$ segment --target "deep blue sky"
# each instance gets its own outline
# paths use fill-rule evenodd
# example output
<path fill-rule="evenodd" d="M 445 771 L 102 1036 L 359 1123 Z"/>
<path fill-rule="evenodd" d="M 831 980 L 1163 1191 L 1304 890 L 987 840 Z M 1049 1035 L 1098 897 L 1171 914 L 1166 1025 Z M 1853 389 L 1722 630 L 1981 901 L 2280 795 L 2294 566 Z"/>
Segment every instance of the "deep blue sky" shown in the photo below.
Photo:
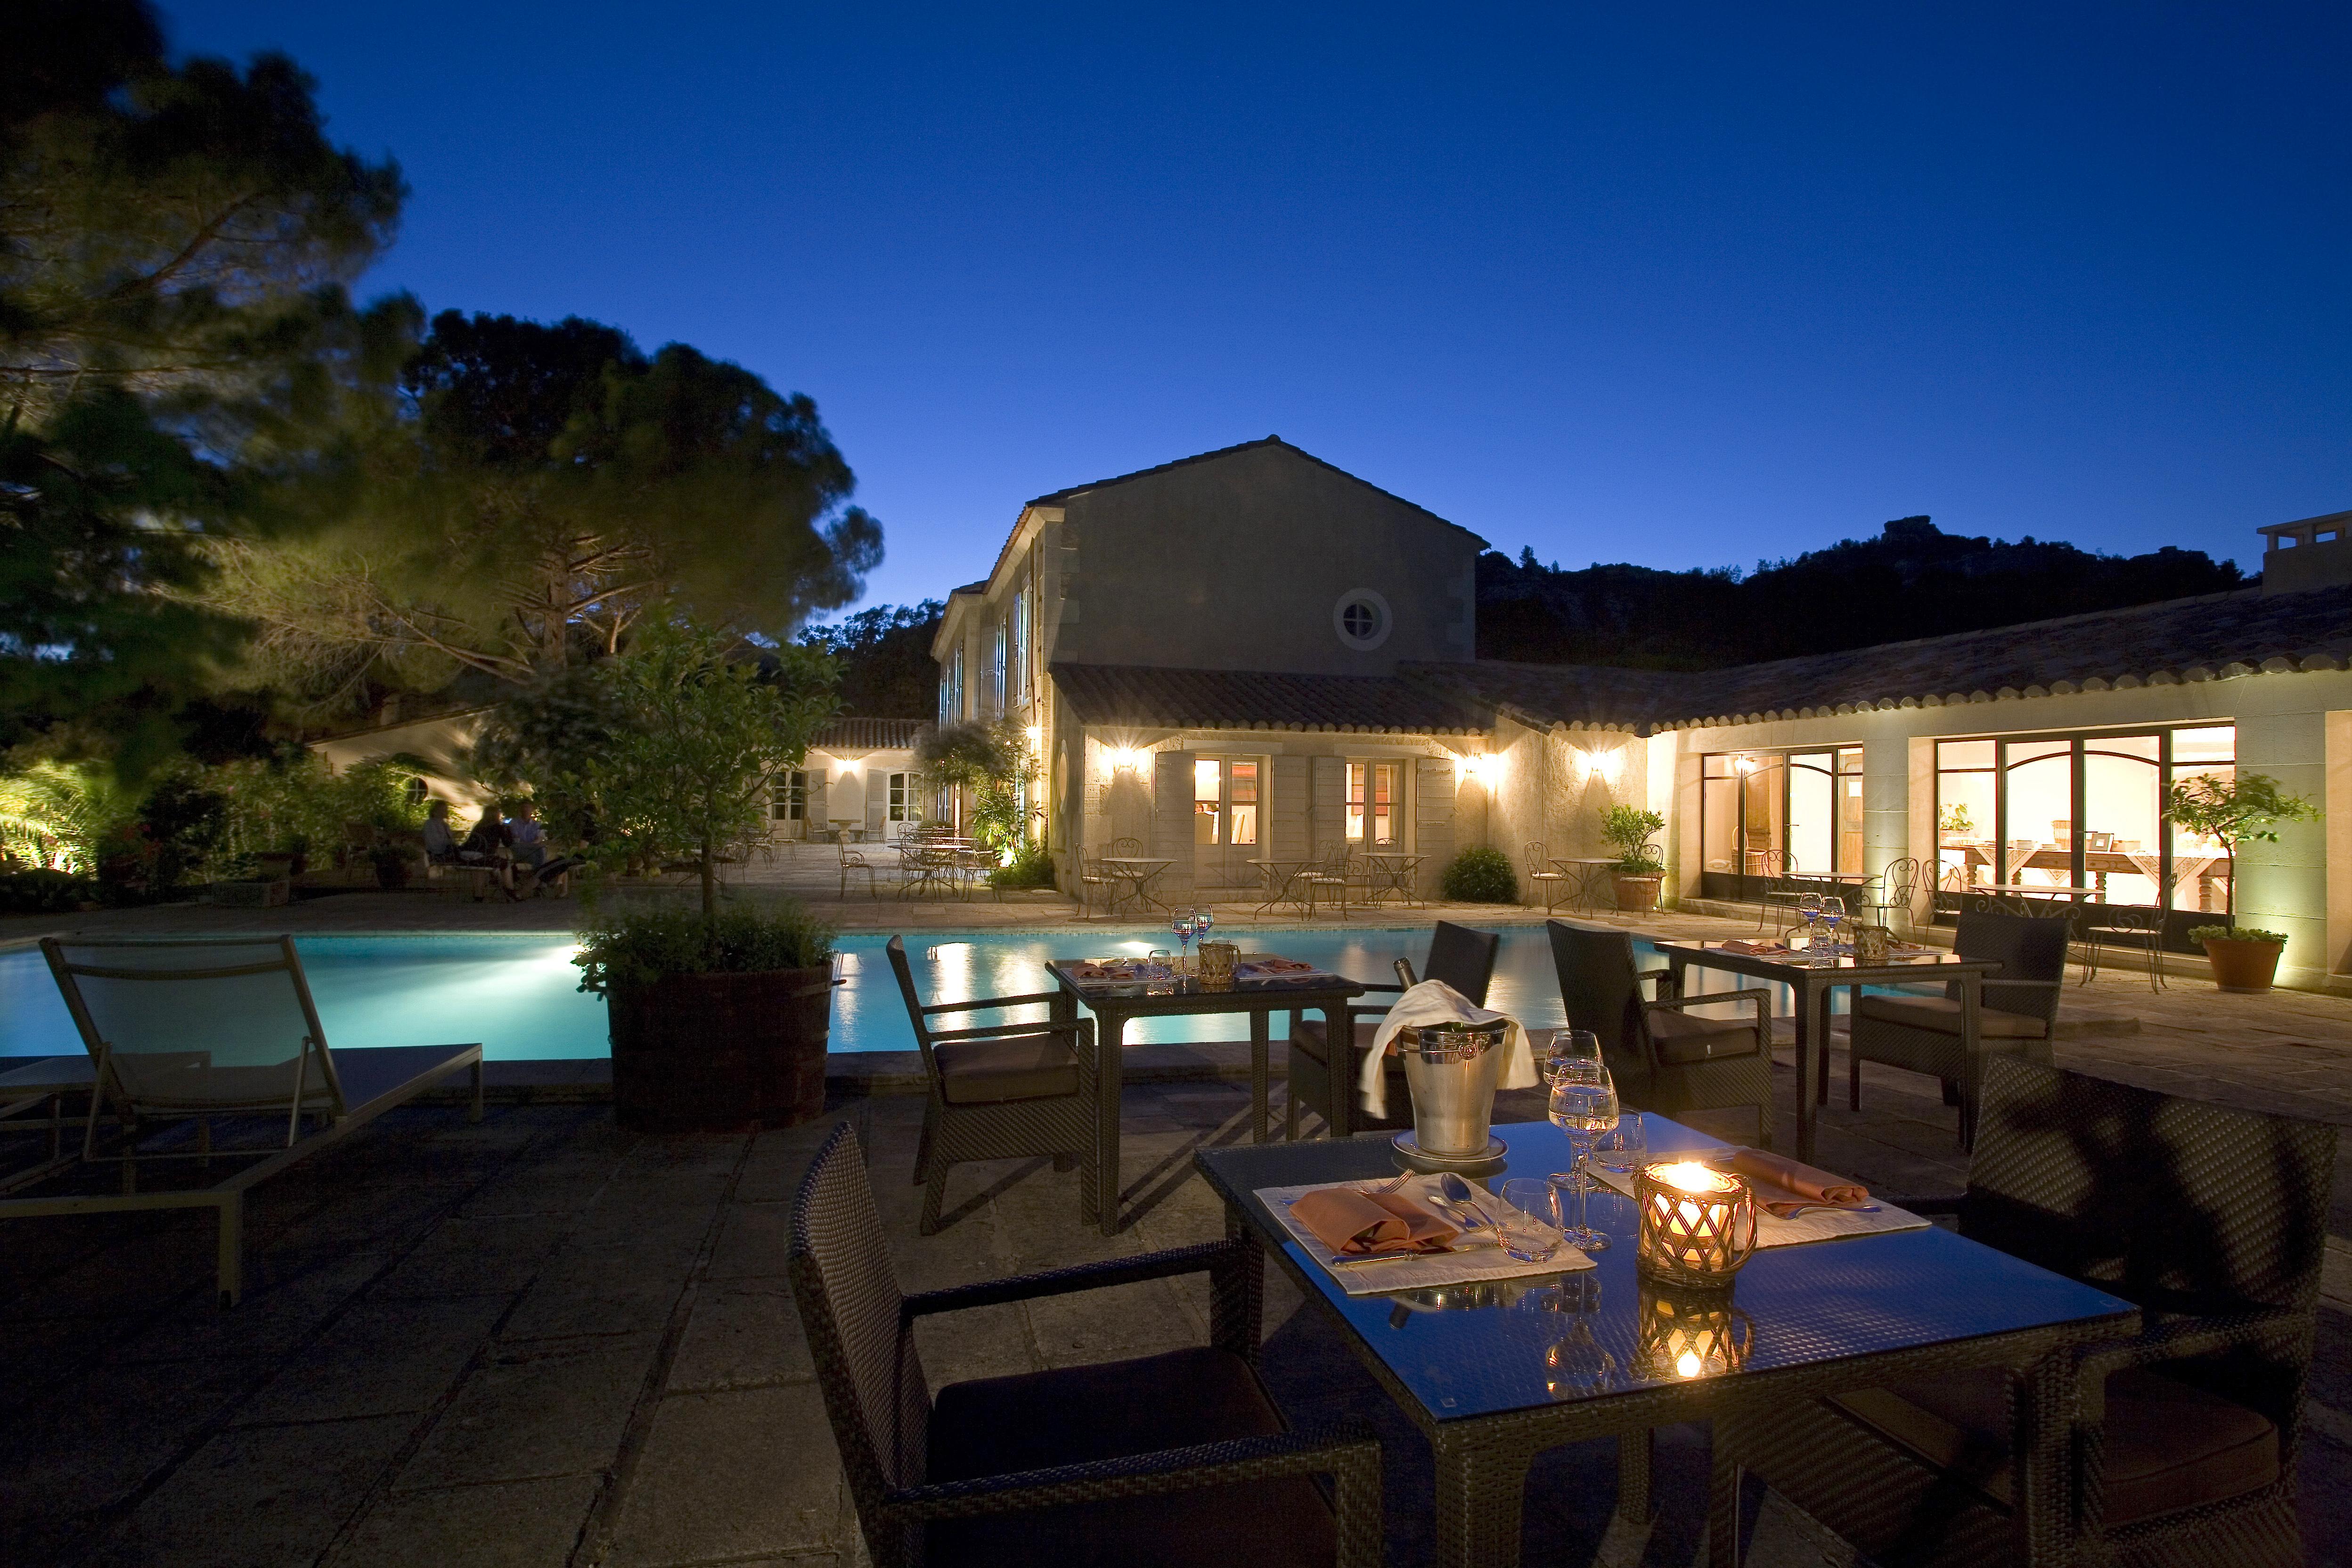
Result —
<path fill-rule="evenodd" d="M 980 575 L 1026 497 L 1272 432 L 1487 536 L 1564 563 L 1752 564 L 1927 511 L 1947 529 L 2133 552 L 2171 542 L 2254 560 L 2253 527 L 2352 505 L 2352 6 L 1581 6 L 1512 15 L 1454 6 L 1044 11 L 717 3 L 337 5 L 163 0 L 178 47 L 234 55 L 282 47 L 316 75 L 338 139 L 401 160 L 415 190 L 400 242 L 366 287 L 412 289 L 431 307 L 604 318 L 651 346 L 678 338 L 815 397 L 889 543 L 867 601 L 910 600 Z"/>

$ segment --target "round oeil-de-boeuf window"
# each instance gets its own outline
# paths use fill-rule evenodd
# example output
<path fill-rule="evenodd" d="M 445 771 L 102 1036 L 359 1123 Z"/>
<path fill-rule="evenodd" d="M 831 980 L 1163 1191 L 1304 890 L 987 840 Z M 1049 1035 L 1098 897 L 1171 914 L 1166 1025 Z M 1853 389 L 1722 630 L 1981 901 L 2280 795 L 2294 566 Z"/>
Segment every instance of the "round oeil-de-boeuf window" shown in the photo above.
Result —
<path fill-rule="evenodd" d="M 1383 644 L 1392 626 L 1392 617 L 1386 599 L 1379 593 L 1370 589 L 1356 589 L 1342 595 L 1335 606 L 1333 616 L 1334 628 L 1343 643 L 1358 651 L 1369 651 Z"/>

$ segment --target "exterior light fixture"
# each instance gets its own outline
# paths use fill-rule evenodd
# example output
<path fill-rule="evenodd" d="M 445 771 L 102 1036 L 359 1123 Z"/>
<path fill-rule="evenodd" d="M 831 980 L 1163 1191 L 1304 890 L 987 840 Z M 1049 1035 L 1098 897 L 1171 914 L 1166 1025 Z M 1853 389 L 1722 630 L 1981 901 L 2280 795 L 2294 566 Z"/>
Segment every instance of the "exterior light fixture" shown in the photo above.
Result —
<path fill-rule="evenodd" d="M 1111 748 L 1108 753 L 1108 763 L 1112 772 L 1139 770 L 1141 753 L 1130 748 Z"/>
<path fill-rule="evenodd" d="M 1041 725 L 1033 724 L 1024 728 L 1024 734 L 1030 744 L 1034 746 L 1041 742 L 1044 731 Z"/>

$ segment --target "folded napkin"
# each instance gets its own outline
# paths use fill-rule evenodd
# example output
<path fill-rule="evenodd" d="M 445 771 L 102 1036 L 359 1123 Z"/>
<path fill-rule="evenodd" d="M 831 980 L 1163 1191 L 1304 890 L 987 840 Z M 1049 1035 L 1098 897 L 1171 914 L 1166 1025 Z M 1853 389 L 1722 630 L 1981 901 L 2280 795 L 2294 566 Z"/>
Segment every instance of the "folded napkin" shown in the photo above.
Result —
<path fill-rule="evenodd" d="M 1132 978 L 1138 966 L 1109 961 L 1100 962 L 1091 962 L 1071 966 L 1069 973 L 1073 978 L 1083 980 L 1121 980 Z"/>
<path fill-rule="evenodd" d="M 1796 1194 L 1796 1200 L 1759 1200 L 1763 1208 L 1784 1218 L 1790 1211 L 1817 1204 L 1849 1206 L 1864 1204 L 1870 1197 L 1866 1186 L 1780 1155 L 1747 1147 L 1735 1151 L 1729 1164 L 1738 1173 Z"/>
<path fill-rule="evenodd" d="M 1290 1205 L 1290 1213 L 1336 1256 L 1364 1256 L 1444 1251 L 1459 1232 L 1420 1204 L 1400 1194 L 1370 1192 L 1345 1187 L 1326 1187 L 1303 1194 Z"/>
<path fill-rule="evenodd" d="M 1269 956 L 1253 961 L 1246 966 L 1263 973 L 1315 973 L 1315 966 L 1307 963 Z"/>
<path fill-rule="evenodd" d="M 1475 1006 L 1444 981 L 1423 981 L 1402 993 L 1382 1019 L 1359 1078 L 1360 1100 L 1374 1117 L 1387 1117 L 1385 1058 L 1394 1047 L 1397 1034 L 1406 1026 L 1423 1027 L 1451 1022 L 1487 1023 L 1507 1016 Z M 1526 1035 L 1516 1021 L 1510 1021 L 1502 1048 L 1506 1056 L 1498 1088 L 1518 1089 L 1535 1087 L 1538 1080 Z"/>
<path fill-rule="evenodd" d="M 1786 943 L 1780 942 L 1761 942 L 1736 939 L 1721 943 L 1722 951 L 1751 955 L 1769 955 L 1784 953 L 1790 951 Z"/>

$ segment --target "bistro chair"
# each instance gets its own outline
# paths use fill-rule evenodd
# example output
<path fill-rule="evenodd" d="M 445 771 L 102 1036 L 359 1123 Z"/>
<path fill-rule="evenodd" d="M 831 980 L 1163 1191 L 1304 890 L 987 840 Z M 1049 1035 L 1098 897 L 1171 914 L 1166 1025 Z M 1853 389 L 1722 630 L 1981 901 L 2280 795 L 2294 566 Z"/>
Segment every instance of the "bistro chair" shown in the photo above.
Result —
<path fill-rule="evenodd" d="M 1899 920 L 1900 928 L 1906 932 L 1916 931 L 1916 900 L 1923 867 L 1917 858 L 1906 856 L 1889 862 L 1879 875 L 1866 903 L 1877 912 L 1880 922 L 1894 931 Z"/>
<path fill-rule="evenodd" d="M 2137 1338 L 2074 1352 L 2073 1396 L 2056 1415 L 2073 1426 L 2071 1472 L 2055 1475 L 2076 1560 L 2133 1565 L 2301 1564 L 2294 1486 L 2326 1244 L 2336 1131 L 2323 1124 L 2218 1107 L 2001 1057 L 1985 1062 L 1981 1131 L 1959 1198 L 1893 1200 L 1916 1212 L 1956 1214 L 1960 1235 L 2137 1302 L 2147 1313 Z M 1727 1404 L 1713 1419 L 1711 1568 L 1738 1568 L 1740 1472 L 1753 1469 L 1788 1501 L 1877 1563 L 1911 1568 L 2017 1561 L 2014 1384 L 2008 1371 L 1954 1371 L 1917 1384 L 1773 1405 Z"/>
<path fill-rule="evenodd" d="M 901 937 L 895 934 L 886 947 L 925 1067 L 927 1100 L 913 1174 L 914 1183 L 926 1188 L 919 1230 L 927 1237 L 938 1231 L 948 1172 L 958 1162 L 1051 1155 L 1057 1171 L 1080 1170 L 1081 1219 L 1089 1219 L 1099 1193 L 1094 1130 L 1096 1057 L 1091 1020 L 1020 1022 L 941 1031 L 930 1027 L 933 1017 L 1052 1003 L 1056 994 L 1047 993 L 926 1005 L 919 998 Z"/>
<path fill-rule="evenodd" d="M 1550 866 L 1547 845 L 1541 841 L 1528 841 L 1522 848 L 1532 891 L 1543 894 L 1547 915 L 1555 912 L 1559 902 L 1576 892 L 1576 879 Z"/>
<path fill-rule="evenodd" d="M 1763 930 L 1769 924 L 1776 932 L 1792 921 L 1801 900 L 1809 893 L 1818 894 L 1822 889 L 1801 879 L 1798 858 L 1789 851 L 1777 849 L 1763 851 L 1760 857 L 1765 882 L 1759 900 L 1758 930 Z"/>
<path fill-rule="evenodd" d="M 1115 837 L 1109 841 L 1104 852 L 1106 857 L 1110 858 L 1141 858 L 1145 853 L 1142 840 L 1132 836 Z"/>
<path fill-rule="evenodd" d="M 1344 919 L 1348 912 L 1348 896 L 1351 880 L 1350 852 L 1346 840 L 1341 840 L 1325 851 L 1318 866 L 1308 870 L 1298 879 L 1297 885 L 1305 889 L 1310 912 L 1328 898 L 1336 900 L 1340 916 Z"/>
<path fill-rule="evenodd" d="M 787 1266 L 837 1447 L 871 1560 L 879 1568 L 930 1563 L 971 1568 L 1050 1563 L 1059 1568 L 1138 1568 L 1143 1564 L 1377 1568 L 1382 1545 L 1379 1443 L 1360 1415 L 1321 1431 L 1292 1432 L 1255 1373 L 1262 1266 L 1253 1240 L 1226 1240 L 908 1296 L 898 1288 L 855 1130 L 845 1121 L 825 1142 L 799 1186 L 791 1220 Z M 1210 1277 L 1212 1344 L 1118 1362 L 1024 1373 L 930 1387 L 917 1345 L 916 1321 L 937 1314 L 1203 1273 Z M 1334 1480 L 1329 1501 L 1310 1479 L 1319 1473 Z"/>
<path fill-rule="evenodd" d="M 1655 977 L 1664 990 L 1668 971 L 1637 969 L 1632 934 L 1622 929 L 1595 927 L 1554 919 L 1547 926 L 1569 1027 L 1595 1031 L 1623 1104 L 1680 1119 L 1696 1112 L 1753 1107 L 1757 1121 L 1757 1146 L 1770 1149 L 1773 1125 L 1770 991 L 1766 987 L 1651 1000 L 1642 996 L 1642 982 Z M 1684 1010 L 1707 1003 L 1734 1003 L 1753 1008 L 1749 1016 L 1715 1017 L 1691 1015 Z"/>
<path fill-rule="evenodd" d="M 2084 957 L 2081 984 L 2087 984 L 2096 974 L 2105 948 L 2121 948 L 2145 954 L 2150 990 L 2159 992 L 2166 988 L 2160 957 L 2166 916 L 2160 909 L 2141 906 L 2093 904 L 2082 906 L 2078 916 L 2077 937 L 2084 946 Z"/>
<path fill-rule="evenodd" d="M 1351 1006 L 1344 1012 L 1353 1047 L 1335 1071 L 1324 1021 L 1296 1017 L 1287 1046 L 1286 1136 L 1297 1140 L 1302 1106 L 1321 1115 L 1332 1137 L 1343 1137 L 1373 1126 L 1411 1126 L 1411 1112 L 1384 1121 L 1373 1119 L 1356 1103 L 1355 1093 L 1361 1056 L 1371 1048 L 1386 1003 L 1375 1003 L 1371 1007 Z M 1475 1005 L 1484 1006 L 1499 950 L 1500 936 L 1441 921 L 1433 928 L 1426 978 L 1444 981 Z M 1367 984 L 1366 992 L 1399 994 L 1417 982 L 1409 960 L 1396 960 L 1399 984 Z M 1409 1096 L 1390 1102 L 1410 1106 Z M 1391 1070 L 1402 1078 L 1401 1064 Z"/>
<path fill-rule="evenodd" d="M 878 869 L 861 850 L 851 847 L 845 839 L 838 847 L 840 875 L 839 897 L 845 899 L 847 882 L 853 875 L 864 875 L 870 898 L 879 898 L 875 878 Z"/>
<path fill-rule="evenodd" d="M 1864 994 L 1856 999 L 1850 1020 L 1849 1109 L 1860 1107 L 1861 1065 L 1865 1059 L 1932 1076 L 1958 1088 L 1960 1144 L 1965 1148 L 1972 1142 L 1979 1076 L 1987 1054 L 2014 1055 L 2048 1066 L 2069 941 L 2068 920 L 1969 911 L 1959 918 L 1953 948 L 1958 957 L 1997 961 L 2001 967 L 1983 981 L 1980 1000 L 1972 1003 L 1959 981 L 1948 983 L 1943 996 Z"/>
<path fill-rule="evenodd" d="M 1081 919 L 1089 919 L 1097 898 L 1105 903 L 1107 913 L 1117 913 L 1117 882 L 1106 873 L 1100 864 L 1100 857 L 1082 851 L 1077 854 L 1078 873 L 1077 879 Z"/>

